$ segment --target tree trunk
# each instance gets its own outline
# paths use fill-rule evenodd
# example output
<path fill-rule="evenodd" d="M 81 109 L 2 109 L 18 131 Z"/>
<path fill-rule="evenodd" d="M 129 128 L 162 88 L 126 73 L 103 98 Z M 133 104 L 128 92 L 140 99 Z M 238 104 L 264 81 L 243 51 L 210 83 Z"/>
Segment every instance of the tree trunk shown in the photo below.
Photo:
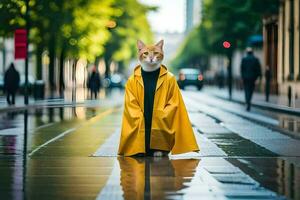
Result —
<path fill-rule="evenodd" d="M 37 80 L 42 80 L 42 60 L 43 46 L 40 44 L 38 44 L 36 52 L 36 74 Z"/>
<path fill-rule="evenodd" d="M 75 59 L 72 65 L 72 102 L 75 102 L 76 100 L 76 69 L 77 59 Z"/>
<path fill-rule="evenodd" d="M 65 51 L 64 46 L 61 51 L 60 58 L 60 62 L 59 60 L 60 65 L 59 72 L 59 88 L 60 96 L 63 96 L 63 92 L 65 88 L 64 79 L 64 65 L 65 55 Z"/>
<path fill-rule="evenodd" d="M 110 74 L 110 59 L 104 56 L 105 68 L 105 78 L 108 78 Z"/>
<path fill-rule="evenodd" d="M 98 69 L 98 66 L 101 58 L 98 56 L 97 56 L 94 63 L 96 68 Z"/>
<path fill-rule="evenodd" d="M 51 92 L 53 92 L 55 88 L 54 71 L 55 73 L 55 36 L 52 36 L 50 40 L 49 49 L 49 80 L 50 88 Z"/>
<path fill-rule="evenodd" d="M 119 64 L 118 72 L 119 71 L 120 72 L 124 72 L 125 70 L 125 62 L 124 61 L 120 61 Z"/>
<path fill-rule="evenodd" d="M 2 56 L 3 60 L 2 61 L 2 66 L 3 64 L 2 69 L 2 73 L 4 74 L 5 73 L 6 63 L 6 52 L 5 43 L 5 39 L 3 36 L 3 43 Z"/>

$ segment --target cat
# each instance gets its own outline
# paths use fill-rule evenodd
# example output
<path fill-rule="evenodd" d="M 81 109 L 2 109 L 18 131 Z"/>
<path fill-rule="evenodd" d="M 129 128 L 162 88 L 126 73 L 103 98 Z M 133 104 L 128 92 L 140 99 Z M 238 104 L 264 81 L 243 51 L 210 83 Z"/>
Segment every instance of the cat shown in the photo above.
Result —
<path fill-rule="evenodd" d="M 141 41 L 137 41 L 138 55 L 138 59 L 141 63 L 135 67 L 133 72 L 128 79 L 125 86 L 124 108 L 122 120 L 122 126 L 118 154 L 125 156 L 152 156 L 156 157 L 154 160 L 170 154 L 180 154 L 188 152 L 198 152 L 199 148 L 195 136 L 192 126 L 189 120 L 188 114 L 175 76 L 162 63 L 164 57 L 163 46 L 163 39 L 154 45 L 146 45 Z"/>
<path fill-rule="evenodd" d="M 140 40 L 139 39 L 137 43 L 138 51 L 138 58 L 142 67 L 144 71 L 151 72 L 149 71 L 154 71 L 159 68 L 164 57 L 163 47 L 164 41 L 162 40 L 160 40 L 157 44 L 153 45 L 146 45 Z"/>
<path fill-rule="evenodd" d="M 160 40 L 157 44 L 153 45 L 146 45 L 140 40 L 139 39 L 137 43 L 138 51 L 138 56 L 141 66 L 144 71 L 149 72 L 157 70 L 159 68 L 160 68 L 162 60 L 163 60 L 164 56 L 163 48 L 164 40 Z M 167 156 L 168 152 L 159 151 L 155 151 L 153 154 L 154 157 L 158 157 Z"/>

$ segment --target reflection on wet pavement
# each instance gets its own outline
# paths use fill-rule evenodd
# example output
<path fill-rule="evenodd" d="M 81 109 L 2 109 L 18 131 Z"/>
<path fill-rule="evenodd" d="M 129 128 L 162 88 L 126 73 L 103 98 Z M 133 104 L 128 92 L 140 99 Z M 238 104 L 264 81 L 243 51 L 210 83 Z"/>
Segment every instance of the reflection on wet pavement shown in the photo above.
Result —
<path fill-rule="evenodd" d="M 183 189 L 187 187 L 187 183 L 189 183 L 194 175 L 197 166 L 200 160 L 192 160 L 194 159 L 186 160 L 185 159 L 179 160 L 170 160 L 167 158 L 134 158 L 124 157 L 118 159 L 121 172 L 120 179 L 120 183 L 122 188 L 123 194 L 124 199 L 165 199 L 168 195 L 168 193 L 173 193 Z"/>
<path fill-rule="evenodd" d="M 252 178 L 261 183 L 262 186 L 285 196 L 289 199 L 300 199 L 300 187 L 299 183 L 300 179 L 300 173 L 299 158 L 268 158 L 262 159 L 250 158 L 230 159 L 229 157 L 228 161 L 234 165 L 238 167 L 246 173 L 250 175 Z"/>
<path fill-rule="evenodd" d="M 293 156 L 295 149 L 290 147 L 290 151 L 285 150 L 286 146 L 275 144 L 276 148 L 266 145 L 286 138 L 265 128 L 214 108 L 207 108 L 203 103 L 200 111 L 187 101 L 188 108 L 193 110 L 190 114 L 190 119 L 193 126 L 196 138 L 201 150 L 200 156 L 189 159 L 183 156 L 178 158 L 174 157 L 152 158 L 130 157 L 116 157 L 122 113 L 121 107 L 94 106 L 97 102 L 89 102 L 86 106 L 74 107 L 57 107 L 34 109 L 12 113 L 0 113 L 0 171 L 0 199 L 127 199 L 131 200 L 138 199 L 154 200 L 159 199 L 250 199 L 300 199 L 300 160 L 298 156 Z M 291 153 L 283 157 L 281 152 Z M 23 140 L 26 132 L 28 140 Z M 24 151 L 29 153 L 24 157 Z"/>
<path fill-rule="evenodd" d="M 95 151 L 120 122 L 119 116 L 114 114 L 120 108 L 84 108 L 79 114 L 75 108 L 63 108 L 50 108 L 38 110 L 32 110 L 27 113 L 14 113 L 14 120 L 6 116 L 2 115 L 2 121 L 10 128 L 14 130 L 0 135 L 1 140 L 0 153 L 0 193 L 1 199 L 22 199 L 26 197 L 29 199 L 40 199 L 41 195 L 45 199 L 60 199 L 66 196 L 70 197 L 75 195 L 86 198 L 96 196 L 100 186 L 105 183 L 105 179 L 99 178 L 110 172 L 100 168 L 102 175 L 97 176 L 97 166 L 102 165 L 101 161 L 88 158 L 90 154 Z M 56 140 L 40 148 L 39 147 L 64 132 L 72 129 L 70 134 Z M 26 150 L 24 150 L 24 130 L 28 129 Z M 29 156 L 23 157 L 23 151 L 30 152 Z M 90 186 L 90 179 L 96 183 Z M 85 179 L 89 184 L 82 183 Z M 23 124 L 25 119 L 28 124 Z M 76 125 L 78 129 L 73 129 Z M 78 178 L 78 184 L 75 183 Z M 116 118 L 116 121 L 111 120 Z"/>
<path fill-rule="evenodd" d="M 25 111 L 21 112 L 13 113 L 1 113 L 0 117 L 2 124 L 2 128 L 0 131 L 0 154 L 23 154 L 23 145 L 24 131 L 27 131 L 29 135 L 27 147 L 29 151 L 37 146 L 50 139 L 54 137 L 58 134 L 73 127 L 74 125 L 85 121 L 93 117 L 103 109 L 84 108 L 83 112 L 79 112 L 78 108 L 72 107 L 74 108 L 64 108 L 60 107 L 58 108 L 49 108 L 33 110 L 28 111 L 25 115 Z M 24 121 L 26 117 L 27 123 L 27 129 L 25 129 Z"/>
<path fill-rule="evenodd" d="M 200 160 L 192 159 L 170 160 L 167 158 L 154 159 L 156 158 L 134 158 L 127 157 L 123 158 L 118 158 L 118 162 L 115 162 L 112 172 L 105 186 L 98 195 L 97 199 L 176 199 L 202 199 L 285 199 L 270 190 L 261 185 L 255 180 L 233 165 L 229 162 L 222 158 L 203 158 Z"/>
<path fill-rule="evenodd" d="M 26 177 L 22 171 L 22 163 L 13 161 L 12 159 L 3 159 L 0 166 L 1 172 L 1 185 L 0 194 L 3 199 L 17 199 L 15 195 L 26 195 L 27 199 L 40 199 L 41 195 L 45 199 L 150 199 L 199 199 L 199 196 L 204 199 L 284 199 L 283 197 L 277 196 L 275 192 L 298 200 L 300 196 L 299 187 L 292 186 L 299 181 L 299 175 L 300 171 L 299 167 L 289 166 L 290 162 L 283 165 L 284 160 L 279 158 L 272 158 L 233 159 L 213 158 L 202 158 L 201 161 L 192 159 L 188 160 L 170 160 L 167 158 L 156 159 L 152 158 L 122 158 L 110 157 L 94 158 L 90 157 L 60 158 L 43 158 L 37 157 L 29 160 L 26 169 Z M 260 172 L 261 168 L 265 170 Z M 22 179 L 26 179 L 24 183 Z M 25 189 L 24 194 L 22 189 Z"/>

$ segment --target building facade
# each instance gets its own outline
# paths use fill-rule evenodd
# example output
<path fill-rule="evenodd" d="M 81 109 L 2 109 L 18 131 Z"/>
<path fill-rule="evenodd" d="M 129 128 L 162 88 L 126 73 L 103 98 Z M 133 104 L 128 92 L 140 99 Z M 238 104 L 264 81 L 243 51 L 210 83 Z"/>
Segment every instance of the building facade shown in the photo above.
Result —
<path fill-rule="evenodd" d="M 270 92 L 273 94 L 277 94 L 279 93 L 278 89 L 279 87 L 277 78 L 278 76 L 278 17 L 279 16 L 275 15 L 273 16 L 265 17 L 263 20 L 263 38 L 264 36 L 263 45 L 263 58 L 262 67 L 265 69 L 261 72 L 265 72 L 266 68 L 269 67 L 271 74 Z"/>
<path fill-rule="evenodd" d="M 185 32 L 187 33 L 191 30 L 196 26 L 200 24 L 201 20 L 201 16 L 202 16 L 201 12 L 202 6 L 202 0 L 186 0 L 186 20 Z"/>
<path fill-rule="evenodd" d="M 277 42 L 277 50 L 274 45 L 274 49 L 279 52 L 273 54 L 275 58 L 277 54 L 277 69 L 276 73 L 278 88 L 278 93 L 283 94 L 287 94 L 289 89 L 292 91 L 292 95 L 297 98 L 300 94 L 300 39 L 299 28 L 300 16 L 299 12 L 300 8 L 300 0 L 281 0 L 280 5 L 278 17 L 278 35 Z"/>

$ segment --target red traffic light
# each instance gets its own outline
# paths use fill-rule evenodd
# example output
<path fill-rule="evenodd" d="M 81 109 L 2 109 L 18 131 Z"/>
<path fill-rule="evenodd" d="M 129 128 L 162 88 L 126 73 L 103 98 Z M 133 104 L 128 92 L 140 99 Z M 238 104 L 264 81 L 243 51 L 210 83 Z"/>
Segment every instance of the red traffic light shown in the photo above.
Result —
<path fill-rule="evenodd" d="M 231 43 L 227 41 L 224 41 L 223 43 L 223 47 L 227 49 L 231 47 Z"/>

